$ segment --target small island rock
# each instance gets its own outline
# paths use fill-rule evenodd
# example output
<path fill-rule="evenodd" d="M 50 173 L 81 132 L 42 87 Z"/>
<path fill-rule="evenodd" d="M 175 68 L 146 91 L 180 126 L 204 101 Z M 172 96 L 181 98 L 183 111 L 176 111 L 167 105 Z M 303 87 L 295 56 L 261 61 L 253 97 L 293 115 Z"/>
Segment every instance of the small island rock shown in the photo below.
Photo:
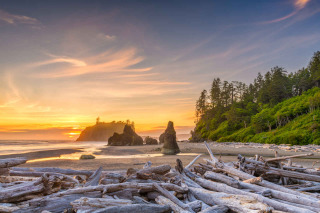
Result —
<path fill-rule="evenodd" d="M 108 141 L 108 145 L 111 146 L 128 146 L 143 145 L 143 138 L 136 134 L 130 125 L 125 125 L 123 132 L 123 134 L 114 133 L 114 135 L 109 138 Z"/>
<path fill-rule="evenodd" d="M 87 127 L 83 130 L 77 140 L 78 141 L 107 141 L 109 137 L 113 135 L 115 133 L 121 133 L 126 123 L 124 122 L 118 121 L 120 122 L 114 122 L 116 121 L 105 123 L 107 122 L 100 122 L 100 118 L 98 117 L 95 125 Z"/>
<path fill-rule="evenodd" d="M 162 153 L 168 155 L 173 155 L 181 152 L 176 141 L 176 133 L 174 129 L 174 126 L 172 121 L 169 121 L 167 127 L 167 128 L 163 134 L 164 136 L 163 135 L 164 140 L 164 144 L 161 150 Z"/>
<path fill-rule="evenodd" d="M 155 139 L 148 136 L 144 139 L 145 144 L 148 145 L 158 145 L 158 141 Z"/>

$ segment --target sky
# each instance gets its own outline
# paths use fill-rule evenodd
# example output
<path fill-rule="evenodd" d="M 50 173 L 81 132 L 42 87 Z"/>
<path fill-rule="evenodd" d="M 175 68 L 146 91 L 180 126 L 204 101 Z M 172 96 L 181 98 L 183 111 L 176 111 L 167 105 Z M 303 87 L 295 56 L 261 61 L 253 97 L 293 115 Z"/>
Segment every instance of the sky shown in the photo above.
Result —
<path fill-rule="evenodd" d="M 265 73 L 275 66 L 283 67 L 289 72 L 294 72 L 307 65 L 314 52 L 320 50 L 320 2 L 316 0 L 255 0 L 165 1 L 132 1 L 101 1 L 92 0 L 88 1 L 45 1 L 3 0 L 0 4 L 0 140 L 16 139 L 62 140 L 66 139 L 75 140 L 83 128 L 94 124 L 98 115 L 105 122 L 130 120 L 135 122 L 136 131 L 143 135 L 159 136 L 170 119 L 174 122 L 178 134 L 188 134 L 194 127 L 195 103 L 201 91 L 209 88 L 213 79 L 219 76 L 222 80 L 252 82 L 258 72 Z"/>

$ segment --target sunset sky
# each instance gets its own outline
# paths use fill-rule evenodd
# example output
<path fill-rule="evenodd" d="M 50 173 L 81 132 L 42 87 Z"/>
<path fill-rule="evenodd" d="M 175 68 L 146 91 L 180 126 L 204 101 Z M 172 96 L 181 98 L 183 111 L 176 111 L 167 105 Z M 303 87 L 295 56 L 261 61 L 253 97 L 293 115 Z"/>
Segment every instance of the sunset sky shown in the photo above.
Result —
<path fill-rule="evenodd" d="M 194 126 L 194 114 L 195 102 L 202 90 L 209 89 L 212 79 L 219 76 L 222 80 L 234 80 L 251 83 L 259 72 L 264 73 L 274 66 L 282 66 L 289 72 L 296 71 L 306 65 L 315 51 L 320 50 L 320 0 L 263 0 L 157 1 L 93 1 L 43 1 L 2 0 L 0 7 L 0 139 L 75 139 L 80 131 L 86 126 L 94 124 L 99 115 L 102 121 L 123 120 L 129 119 L 135 122 L 138 134 L 157 136 L 163 129 L 169 120 L 174 121 L 178 134 L 189 133 Z"/>

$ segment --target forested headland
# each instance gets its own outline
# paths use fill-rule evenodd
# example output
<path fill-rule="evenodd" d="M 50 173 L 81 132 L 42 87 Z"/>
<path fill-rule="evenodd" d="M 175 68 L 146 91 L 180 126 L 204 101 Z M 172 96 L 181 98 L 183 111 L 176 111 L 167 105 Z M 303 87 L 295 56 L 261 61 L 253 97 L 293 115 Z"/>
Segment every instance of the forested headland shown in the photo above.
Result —
<path fill-rule="evenodd" d="M 320 144 L 320 55 L 320 51 L 314 53 L 307 67 L 299 70 L 293 73 L 288 73 L 284 68 L 276 66 L 266 73 L 264 76 L 259 73 L 252 83 L 248 85 L 242 82 L 236 81 L 224 81 L 219 78 L 214 78 L 210 89 L 202 91 L 199 98 L 196 103 L 196 125 L 195 130 L 191 132 L 191 141 L 198 141 L 209 140 L 221 142 L 253 142 L 283 144 Z"/>

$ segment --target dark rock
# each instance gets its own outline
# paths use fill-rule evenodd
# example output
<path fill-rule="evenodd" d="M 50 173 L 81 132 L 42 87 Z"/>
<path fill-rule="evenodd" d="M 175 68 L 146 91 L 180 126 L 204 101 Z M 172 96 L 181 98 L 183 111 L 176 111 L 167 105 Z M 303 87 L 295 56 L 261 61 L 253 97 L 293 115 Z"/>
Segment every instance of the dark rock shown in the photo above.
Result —
<path fill-rule="evenodd" d="M 176 141 L 176 133 L 174 129 L 174 126 L 172 121 L 169 121 L 168 124 L 167 128 L 163 134 L 164 136 L 163 135 L 164 140 L 164 144 L 161 151 L 163 154 L 172 155 L 176 154 L 180 152 L 180 150 Z"/>
<path fill-rule="evenodd" d="M 123 132 L 123 134 L 114 133 L 114 135 L 109 138 L 108 141 L 108 145 L 111 146 L 130 146 L 139 145 L 143 145 L 143 138 L 136 134 L 130 125 L 125 125 Z"/>
<path fill-rule="evenodd" d="M 80 160 L 93 159 L 95 159 L 95 156 L 91 155 L 81 155 L 80 158 Z"/>
<path fill-rule="evenodd" d="M 148 136 L 144 139 L 145 144 L 148 145 L 158 145 L 158 141 L 155 139 Z"/>
<path fill-rule="evenodd" d="M 159 139 L 159 143 L 162 144 L 164 143 L 164 133 L 160 135 Z"/>

